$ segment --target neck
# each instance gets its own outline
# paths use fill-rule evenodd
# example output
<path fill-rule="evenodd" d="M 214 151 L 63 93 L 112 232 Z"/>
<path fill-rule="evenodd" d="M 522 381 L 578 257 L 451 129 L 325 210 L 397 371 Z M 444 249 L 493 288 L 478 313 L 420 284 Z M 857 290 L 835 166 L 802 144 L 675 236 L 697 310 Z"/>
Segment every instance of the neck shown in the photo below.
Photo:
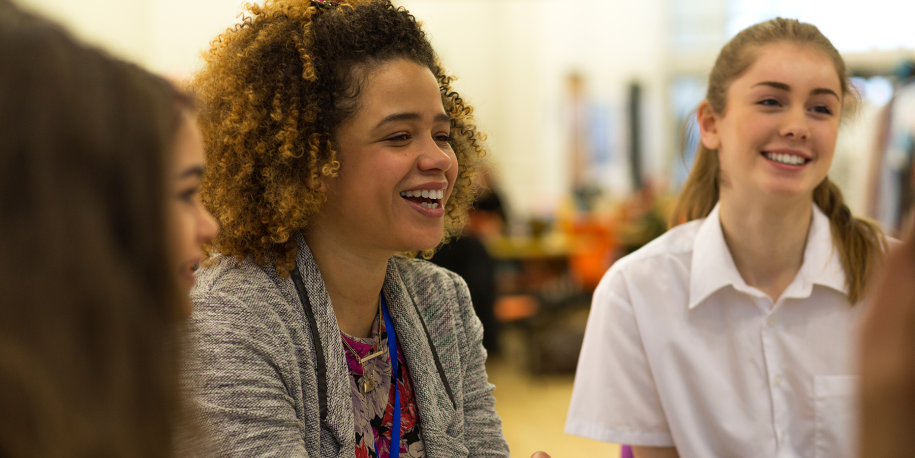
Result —
<path fill-rule="evenodd" d="M 314 224 L 303 234 L 321 273 L 326 288 L 329 294 L 338 325 L 341 331 L 351 336 L 364 338 L 370 336 L 373 322 L 378 310 L 378 303 L 385 277 L 389 258 L 394 253 L 369 253 L 349 244 L 333 231 L 324 231 L 318 224 Z"/>
<path fill-rule="evenodd" d="M 768 204 L 736 198 L 733 193 L 721 192 L 719 215 L 725 240 L 739 273 L 746 283 L 762 291 L 776 301 L 795 278 L 802 265 L 807 238 L 812 219 L 812 199 L 798 199 L 794 201 Z"/>

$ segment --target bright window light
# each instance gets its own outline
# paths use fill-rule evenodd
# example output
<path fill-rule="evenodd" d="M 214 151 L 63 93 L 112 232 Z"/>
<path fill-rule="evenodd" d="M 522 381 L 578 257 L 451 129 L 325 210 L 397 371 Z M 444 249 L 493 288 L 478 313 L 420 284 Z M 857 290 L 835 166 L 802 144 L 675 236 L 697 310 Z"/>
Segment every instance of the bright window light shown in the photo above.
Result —
<path fill-rule="evenodd" d="M 816 25 L 832 42 L 840 52 L 860 52 L 882 50 L 915 49 L 915 34 L 912 23 L 915 16 L 915 0 L 777 0 L 729 0 L 728 23 L 727 30 L 729 38 L 748 26 L 779 16 L 796 19 Z"/>

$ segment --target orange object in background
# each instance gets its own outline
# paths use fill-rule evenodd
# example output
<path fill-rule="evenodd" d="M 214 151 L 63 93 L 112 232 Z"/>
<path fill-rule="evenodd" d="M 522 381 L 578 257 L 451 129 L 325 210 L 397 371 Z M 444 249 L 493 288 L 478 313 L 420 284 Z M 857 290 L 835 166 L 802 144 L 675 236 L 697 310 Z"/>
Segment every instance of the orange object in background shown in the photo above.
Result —
<path fill-rule="evenodd" d="M 505 323 L 511 322 L 531 317 L 535 315 L 539 309 L 539 305 L 537 300 L 534 296 L 527 294 L 516 294 L 512 295 L 503 295 L 496 300 L 494 308 L 494 312 L 496 317 L 500 322 Z"/>
<path fill-rule="evenodd" d="M 568 259 L 570 269 L 580 282 L 583 289 L 587 291 L 593 291 L 614 260 L 612 259 L 617 247 L 615 226 L 609 221 L 602 221 L 593 217 L 587 217 L 571 223 L 565 228 L 568 234 L 570 247 Z"/>

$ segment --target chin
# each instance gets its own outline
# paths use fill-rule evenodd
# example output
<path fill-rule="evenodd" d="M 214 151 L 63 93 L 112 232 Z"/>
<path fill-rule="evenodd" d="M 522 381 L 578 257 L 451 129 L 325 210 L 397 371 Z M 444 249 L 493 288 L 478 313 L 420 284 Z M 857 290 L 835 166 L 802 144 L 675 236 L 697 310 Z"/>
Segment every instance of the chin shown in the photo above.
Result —
<path fill-rule="evenodd" d="M 405 252 L 415 251 L 419 252 L 436 248 L 441 242 L 444 232 L 444 225 L 438 225 L 438 227 L 421 227 L 413 226 L 411 230 L 407 230 L 400 232 L 402 235 L 399 239 L 399 244 L 403 249 L 399 250 Z"/>
<path fill-rule="evenodd" d="M 439 236 L 433 240 L 429 238 L 413 239 L 402 245 L 404 248 L 399 251 L 406 252 L 420 252 L 436 248 L 438 246 L 442 238 L 440 233 Z"/>
<path fill-rule="evenodd" d="M 794 198 L 812 195 L 813 190 L 819 182 L 816 184 L 794 181 L 788 182 L 780 180 L 774 180 L 760 184 L 760 189 L 764 195 L 781 198 Z"/>
<path fill-rule="evenodd" d="M 438 239 L 435 243 L 429 244 L 424 244 L 422 245 L 418 244 L 414 244 L 414 247 L 404 251 L 410 251 L 421 252 L 433 249 L 437 247 L 442 239 Z"/>

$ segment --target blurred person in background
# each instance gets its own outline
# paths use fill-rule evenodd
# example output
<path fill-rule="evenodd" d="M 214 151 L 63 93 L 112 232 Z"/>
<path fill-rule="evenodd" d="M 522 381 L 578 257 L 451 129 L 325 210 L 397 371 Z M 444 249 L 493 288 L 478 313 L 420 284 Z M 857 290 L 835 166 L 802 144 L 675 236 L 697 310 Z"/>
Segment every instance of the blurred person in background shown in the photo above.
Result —
<path fill-rule="evenodd" d="M 58 25 L 21 11 L 5 0 L 0 0 L 0 169 L 0 449 L 2 457 L 84 457 L 89 456 L 174 457 L 178 424 L 189 424 L 179 391 L 180 343 L 175 340 L 176 325 L 189 315 L 190 265 L 202 257 L 201 244 L 211 239 L 217 227 L 196 196 L 203 164 L 202 142 L 188 111 L 191 102 L 164 80 L 76 41 Z"/>
<path fill-rule="evenodd" d="M 397 253 L 429 251 L 460 230 L 472 199 L 471 186 L 475 163 L 485 152 L 467 104 L 457 95 L 414 16 L 386 1 L 356 0 L 344 3 L 297 0 L 267 1 L 263 5 L 251 4 L 242 22 L 216 38 L 192 84 L 202 103 L 200 120 L 206 144 L 208 173 L 203 186 L 204 202 L 223 225 L 192 295 L 194 333 L 201 355 L 199 406 L 206 424 L 231 456 L 455 457 L 508 457 L 508 450 L 486 376 L 481 324 L 474 312 L 467 286 L 460 277 L 433 264 Z"/>
<path fill-rule="evenodd" d="M 430 261 L 459 275 L 467 284 L 475 312 L 481 321 L 483 328 L 483 344 L 490 356 L 499 353 L 500 324 L 495 315 L 495 305 L 497 294 L 496 276 L 497 262 L 487 250 L 486 243 L 503 235 L 506 224 L 506 213 L 500 197 L 492 185 L 491 171 L 484 166 L 478 173 L 476 186 L 481 190 L 477 193 L 468 215 L 468 221 L 460 235 L 452 239 L 438 249 Z"/>
<path fill-rule="evenodd" d="M 594 296 L 567 423 L 567 432 L 604 441 L 633 444 L 636 457 L 689 457 L 854 456 L 858 402 L 853 331 L 885 248 L 885 237 L 876 225 L 852 216 L 837 186 L 827 178 L 842 115 L 857 101 L 840 54 L 814 25 L 778 18 L 746 28 L 725 45 L 712 68 L 707 95 L 697 111 L 702 139 L 694 166 L 681 193 L 672 221 L 679 226 L 615 264 L 603 279 Z"/>

